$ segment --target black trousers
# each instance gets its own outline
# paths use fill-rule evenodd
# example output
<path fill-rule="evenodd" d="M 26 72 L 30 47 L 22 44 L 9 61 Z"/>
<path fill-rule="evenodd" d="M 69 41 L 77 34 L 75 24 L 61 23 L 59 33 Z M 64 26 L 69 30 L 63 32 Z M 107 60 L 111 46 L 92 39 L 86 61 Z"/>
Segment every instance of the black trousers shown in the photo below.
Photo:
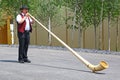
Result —
<path fill-rule="evenodd" d="M 25 33 L 18 32 L 19 45 L 19 49 L 18 60 L 24 60 L 28 59 L 27 52 L 28 52 L 28 48 L 30 40 L 30 32 L 28 31 L 23 32 Z"/>

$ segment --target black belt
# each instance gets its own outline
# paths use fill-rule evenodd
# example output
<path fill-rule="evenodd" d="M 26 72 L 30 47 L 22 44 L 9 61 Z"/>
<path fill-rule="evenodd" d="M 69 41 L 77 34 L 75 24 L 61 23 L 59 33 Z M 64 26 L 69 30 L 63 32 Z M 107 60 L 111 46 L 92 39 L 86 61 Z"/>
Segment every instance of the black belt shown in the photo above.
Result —
<path fill-rule="evenodd" d="M 25 32 L 30 32 L 30 30 L 25 30 Z"/>

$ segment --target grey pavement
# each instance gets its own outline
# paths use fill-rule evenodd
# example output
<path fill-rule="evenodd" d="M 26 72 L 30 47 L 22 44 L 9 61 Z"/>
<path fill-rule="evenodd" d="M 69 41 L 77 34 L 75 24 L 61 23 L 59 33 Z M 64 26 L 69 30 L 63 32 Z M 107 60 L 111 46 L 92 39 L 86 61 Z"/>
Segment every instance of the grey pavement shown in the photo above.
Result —
<path fill-rule="evenodd" d="M 120 55 L 103 54 L 99 54 L 87 53 L 78 51 L 77 53 L 87 60 L 93 64 L 97 64 L 102 60 L 104 60 L 108 62 L 110 67 L 109 68 L 102 71 L 96 72 L 98 73 L 93 73 L 80 61 L 74 56 L 73 57 L 72 53 L 67 50 L 63 50 L 47 49 L 41 49 L 36 47 L 32 48 L 30 46 L 28 54 L 29 58 L 32 62 L 31 63 L 27 63 L 21 64 L 17 62 L 18 51 L 18 47 L 12 47 L 4 46 L 0 46 L 0 80 L 120 80 Z"/>

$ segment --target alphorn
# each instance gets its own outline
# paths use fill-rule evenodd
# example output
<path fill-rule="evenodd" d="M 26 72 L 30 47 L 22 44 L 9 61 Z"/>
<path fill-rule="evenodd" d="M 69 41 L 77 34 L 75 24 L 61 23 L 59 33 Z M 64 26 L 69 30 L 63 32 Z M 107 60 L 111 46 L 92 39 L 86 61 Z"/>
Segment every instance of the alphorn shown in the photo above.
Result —
<path fill-rule="evenodd" d="M 75 51 L 71 48 L 64 42 L 59 38 L 52 32 L 48 29 L 41 23 L 33 16 L 29 13 L 29 16 L 31 16 L 31 18 L 35 20 L 40 26 L 41 24 L 42 29 L 43 28 L 48 32 L 55 38 L 63 45 L 71 52 L 73 52 L 71 53 L 75 56 L 83 63 L 91 70 L 92 70 L 92 72 L 100 71 L 108 68 L 109 66 L 107 62 L 103 61 L 102 61 L 97 65 L 93 65 L 85 59 L 82 57 Z"/>

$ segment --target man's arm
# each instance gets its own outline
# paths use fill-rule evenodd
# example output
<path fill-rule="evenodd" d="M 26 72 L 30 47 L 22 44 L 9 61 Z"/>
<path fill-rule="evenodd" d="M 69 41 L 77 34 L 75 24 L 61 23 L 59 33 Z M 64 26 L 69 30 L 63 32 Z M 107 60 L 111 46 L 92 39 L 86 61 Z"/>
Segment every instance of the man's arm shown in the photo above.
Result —
<path fill-rule="evenodd" d="M 32 18 L 30 23 L 33 24 L 34 22 L 34 20 Z"/>
<path fill-rule="evenodd" d="M 22 19 L 21 15 L 18 15 L 16 19 L 19 24 L 23 23 L 27 17 L 28 16 L 24 16 Z"/>
<path fill-rule="evenodd" d="M 29 16 L 30 22 L 32 25 L 34 23 L 34 19 L 33 19 L 30 17 Z"/>

